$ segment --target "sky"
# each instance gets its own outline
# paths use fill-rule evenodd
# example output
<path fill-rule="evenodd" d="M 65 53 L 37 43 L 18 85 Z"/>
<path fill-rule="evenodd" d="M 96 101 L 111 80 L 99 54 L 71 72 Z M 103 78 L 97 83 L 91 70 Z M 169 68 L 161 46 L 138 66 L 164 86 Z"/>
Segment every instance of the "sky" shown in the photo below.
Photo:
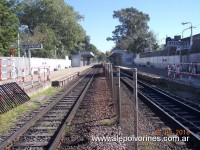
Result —
<path fill-rule="evenodd" d="M 182 25 L 181 22 L 190 22 L 197 28 L 193 28 L 193 35 L 200 33 L 200 13 L 199 8 L 200 4 L 200 0 L 65 0 L 65 2 L 73 7 L 75 11 L 79 12 L 79 14 L 83 15 L 85 19 L 83 21 L 79 22 L 86 32 L 86 34 L 90 36 L 90 42 L 96 46 L 99 50 L 103 52 L 111 50 L 115 46 L 114 42 L 105 40 L 106 38 L 112 36 L 112 31 L 114 31 L 116 26 L 120 24 L 117 19 L 113 19 L 113 11 L 119 10 L 132 7 L 144 13 L 149 15 L 150 21 L 148 22 L 149 30 L 153 31 L 157 36 L 159 44 L 165 43 L 166 36 L 173 38 L 176 35 L 182 35 L 183 32 L 183 37 L 187 37 L 191 35 L 191 30 L 189 29 L 184 31 L 184 29 L 188 28 L 191 26 L 190 24 Z"/>

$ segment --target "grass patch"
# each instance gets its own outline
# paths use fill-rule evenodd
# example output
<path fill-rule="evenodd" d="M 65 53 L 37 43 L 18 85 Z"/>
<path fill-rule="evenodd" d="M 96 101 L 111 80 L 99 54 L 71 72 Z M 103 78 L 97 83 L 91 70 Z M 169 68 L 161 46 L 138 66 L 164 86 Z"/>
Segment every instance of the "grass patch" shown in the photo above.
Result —
<path fill-rule="evenodd" d="M 41 101 L 42 102 L 38 101 L 32 99 L 35 98 L 42 96 L 51 96 L 53 95 L 61 89 L 60 87 L 51 87 L 47 89 L 40 93 L 36 94 L 32 96 L 31 95 L 31 100 L 5 113 L 0 115 L 0 136 L 4 133 L 8 131 L 10 128 L 15 127 L 18 121 L 18 117 L 21 116 L 27 112 L 33 110 L 39 109 L 41 106 L 43 102 Z"/>
<path fill-rule="evenodd" d="M 41 96 L 45 96 L 43 95 L 48 96 L 52 96 L 62 88 L 60 87 L 49 87 L 49 88 L 39 93 L 35 94 L 31 96 L 31 99 Z"/>
<path fill-rule="evenodd" d="M 104 119 L 99 121 L 100 124 L 103 125 L 107 126 L 114 125 L 116 123 L 116 119 L 114 118 L 115 119 L 111 118 L 113 119 Z"/>
<path fill-rule="evenodd" d="M 33 101 L 32 102 L 31 100 L 27 102 L 7 112 L 1 115 L 0 116 L 0 134 L 1 136 L 4 132 L 8 131 L 8 130 L 16 125 L 18 121 L 17 118 L 21 115 L 28 111 L 37 109 L 41 106 L 40 103 Z"/>
<path fill-rule="evenodd" d="M 65 131 L 67 132 L 65 133 L 69 135 L 72 131 L 72 127 L 70 126 L 66 126 Z"/>
<path fill-rule="evenodd" d="M 58 115 L 56 118 L 56 120 L 62 120 L 64 117 L 62 115 Z"/>
<path fill-rule="evenodd" d="M 85 123 L 89 122 L 93 121 L 89 118 L 84 118 L 84 122 L 87 122 Z"/>
<path fill-rule="evenodd" d="M 39 126 L 49 127 L 51 125 L 47 122 L 42 122 Z"/>

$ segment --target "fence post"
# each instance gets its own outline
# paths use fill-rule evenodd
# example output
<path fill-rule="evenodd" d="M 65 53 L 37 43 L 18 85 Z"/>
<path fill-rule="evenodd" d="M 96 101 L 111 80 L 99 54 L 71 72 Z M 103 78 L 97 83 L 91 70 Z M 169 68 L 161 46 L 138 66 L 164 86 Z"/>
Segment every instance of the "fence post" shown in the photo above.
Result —
<path fill-rule="evenodd" d="M 114 101 L 114 88 L 113 75 L 113 67 L 111 63 L 111 86 L 112 98 Z"/>
<path fill-rule="evenodd" d="M 48 69 L 47 67 L 47 81 L 50 81 L 50 65 Z"/>
<path fill-rule="evenodd" d="M 120 79 L 120 67 L 117 68 L 118 84 L 118 97 L 117 102 L 118 100 L 117 106 L 118 104 L 118 124 L 120 124 L 121 120 L 120 122 L 121 118 L 121 92 Z"/>
<path fill-rule="evenodd" d="M 12 72 L 11 70 L 12 74 L 12 77 L 10 78 L 14 79 L 14 83 L 16 80 L 16 72 L 15 65 L 15 61 L 16 60 L 12 59 Z"/>
<path fill-rule="evenodd" d="M 31 72 L 30 70 L 31 76 L 31 83 L 33 89 L 33 67 L 31 67 Z"/>
<path fill-rule="evenodd" d="M 2 79 L 2 59 L 0 59 L 0 82 Z"/>
<path fill-rule="evenodd" d="M 23 89 L 24 91 L 25 83 L 24 85 L 25 79 L 25 68 L 22 68 L 22 79 L 23 85 Z"/>
<path fill-rule="evenodd" d="M 133 68 L 133 98 L 135 106 L 134 119 L 135 121 L 134 122 L 135 136 L 136 137 L 138 137 L 138 102 L 137 87 L 137 68 Z M 137 150 L 138 148 L 138 142 L 136 141 L 135 145 L 135 149 Z"/>
<path fill-rule="evenodd" d="M 108 69 L 108 63 L 106 64 L 106 68 L 107 72 L 106 70 L 107 74 L 106 77 L 108 82 L 108 72 L 109 74 Z"/>
<path fill-rule="evenodd" d="M 106 65 L 106 78 L 108 82 L 108 62 Z"/>
<path fill-rule="evenodd" d="M 189 73 L 189 81 L 191 84 L 192 80 L 192 73 Z"/>
<path fill-rule="evenodd" d="M 192 67 L 190 63 L 189 65 L 189 72 L 191 72 L 191 67 Z"/>
<path fill-rule="evenodd" d="M 192 69 L 192 74 L 195 75 L 196 73 L 196 68 L 195 64 L 193 64 Z"/>
<path fill-rule="evenodd" d="M 179 80 L 180 76 L 180 66 L 181 65 L 177 64 L 176 72 L 176 76 Z"/>
<path fill-rule="evenodd" d="M 105 62 L 105 77 L 107 77 L 107 64 Z"/>
<path fill-rule="evenodd" d="M 110 89 L 111 89 L 111 64 L 109 62 L 108 66 L 109 64 L 109 70 L 108 79 L 109 83 L 108 81 L 109 85 Z"/>
<path fill-rule="evenodd" d="M 105 77 L 105 63 L 103 61 L 102 66 L 103 64 L 103 71 Z"/>
<path fill-rule="evenodd" d="M 176 65 L 174 64 L 173 66 L 173 70 L 174 74 L 173 79 L 176 79 Z"/>
<path fill-rule="evenodd" d="M 38 66 L 38 81 L 40 85 L 41 83 L 41 79 L 40 68 Z"/>
<path fill-rule="evenodd" d="M 44 81 L 45 83 L 46 74 L 45 73 L 46 69 L 45 66 L 45 62 L 44 64 Z"/>
<path fill-rule="evenodd" d="M 170 79 L 171 75 L 171 67 L 172 66 L 168 65 L 168 76 Z"/>

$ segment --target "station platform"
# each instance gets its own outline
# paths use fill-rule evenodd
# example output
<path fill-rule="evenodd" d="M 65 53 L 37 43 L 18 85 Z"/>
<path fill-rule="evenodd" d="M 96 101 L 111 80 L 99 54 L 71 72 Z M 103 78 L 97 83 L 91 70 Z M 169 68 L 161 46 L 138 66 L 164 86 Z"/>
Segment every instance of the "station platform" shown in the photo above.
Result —
<path fill-rule="evenodd" d="M 50 78 L 52 81 L 55 80 L 59 80 L 59 79 L 64 77 L 67 76 L 74 74 L 78 72 L 81 72 L 87 69 L 93 67 L 91 66 L 84 66 L 80 67 L 76 67 L 72 68 L 64 69 L 58 71 L 54 71 L 50 73 Z"/>
<path fill-rule="evenodd" d="M 40 85 L 38 81 L 37 75 L 35 75 L 34 79 L 33 83 L 34 82 L 33 86 L 32 86 L 30 78 L 32 77 L 29 75 L 24 77 L 27 79 L 24 83 L 20 80 L 21 78 L 21 77 L 16 79 L 12 79 L 8 80 L 0 81 L 0 85 L 3 84 L 9 83 L 11 82 L 15 82 L 30 96 L 34 94 L 36 94 L 47 88 L 51 86 L 51 82 L 57 80 L 61 79 L 66 77 L 77 73 L 80 72 L 80 73 L 85 70 L 92 67 L 92 66 L 87 65 L 89 66 L 76 67 L 64 69 L 59 70 L 55 71 L 51 71 L 50 74 L 49 79 L 50 77 L 50 81 L 47 81 L 47 76 L 43 76 L 43 74 L 41 74 L 41 80 Z"/>
<path fill-rule="evenodd" d="M 168 71 L 165 69 L 154 68 L 145 66 L 131 65 L 132 66 L 127 66 L 125 67 L 133 68 L 137 68 L 139 72 L 147 73 L 151 75 L 154 75 L 169 79 L 174 81 L 175 82 L 184 84 L 196 87 L 196 88 L 200 88 L 200 76 L 196 77 L 191 77 L 191 81 L 189 81 L 189 76 L 186 76 L 186 75 L 182 77 L 182 80 L 179 79 L 181 78 L 169 78 L 168 75 Z"/>
<path fill-rule="evenodd" d="M 189 76 L 184 76 L 181 80 L 177 78 L 169 78 L 168 75 L 168 71 L 164 69 L 153 68 L 145 66 L 140 66 L 133 65 L 129 66 L 125 66 L 123 67 L 132 68 L 137 68 L 138 72 L 138 77 L 142 78 L 149 81 L 153 84 L 164 86 L 165 90 L 177 96 L 179 96 L 188 100 L 190 100 L 194 101 L 198 103 L 200 102 L 199 95 L 200 97 L 200 78 L 199 76 L 195 77 L 192 77 L 191 81 L 189 81 Z"/>

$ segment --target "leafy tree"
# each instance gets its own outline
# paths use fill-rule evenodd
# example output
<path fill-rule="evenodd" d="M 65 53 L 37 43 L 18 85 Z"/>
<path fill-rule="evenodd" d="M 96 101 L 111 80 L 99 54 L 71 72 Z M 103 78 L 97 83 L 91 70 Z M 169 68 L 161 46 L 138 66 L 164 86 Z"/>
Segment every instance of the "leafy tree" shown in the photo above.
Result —
<path fill-rule="evenodd" d="M 36 50 L 37 51 L 32 51 L 32 55 L 35 56 L 33 55 L 37 56 L 37 55 L 44 58 L 51 58 L 55 57 L 55 52 L 56 48 L 55 46 L 58 42 L 59 41 L 57 37 L 56 36 L 55 32 L 45 24 L 40 24 L 39 27 L 38 25 L 34 31 L 34 35 L 29 38 L 28 39 L 30 40 L 25 43 L 43 43 L 43 47 L 45 47 L 44 49 Z M 63 55 L 61 54 L 59 53 L 57 49 L 58 56 L 57 54 L 57 56 L 61 57 Z M 64 55 L 66 54 L 62 54 Z"/>
<path fill-rule="evenodd" d="M 147 39 L 146 37 L 145 42 L 146 45 L 144 46 L 149 47 L 150 50 L 152 51 L 156 51 L 159 47 L 158 43 L 157 42 L 157 38 L 154 32 L 153 31 L 149 31 L 147 35 Z"/>
<path fill-rule="evenodd" d="M 114 13 L 113 18 L 117 18 L 121 24 L 116 26 L 114 31 L 113 32 L 112 31 L 113 35 L 112 37 L 108 37 L 107 40 L 110 40 L 115 41 L 116 45 L 114 49 L 126 49 L 130 51 L 138 53 L 143 51 L 143 50 L 147 45 L 146 39 L 147 40 L 150 36 L 152 43 L 152 45 L 154 45 L 156 40 L 155 41 L 155 36 L 153 36 L 152 32 L 149 32 L 148 30 L 149 28 L 147 24 L 150 19 L 148 15 L 141 12 L 136 9 L 131 7 L 131 8 L 122 9 L 118 11 L 114 11 Z"/>
<path fill-rule="evenodd" d="M 91 44 L 90 43 L 88 50 L 86 51 L 90 51 L 93 52 L 96 56 L 99 52 L 99 51 L 95 45 Z"/>
<path fill-rule="evenodd" d="M 94 53 L 94 55 L 96 55 L 100 52 L 99 51 L 96 47 L 96 46 L 90 43 L 90 37 L 89 36 L 85 36 L 84 40 L 79 44 L 79 50 L 82 51 L 89 51 Z"/>
<path fill-rule="evenodd" d="M 10 54 L 10 50 L 11 46 L 15 41 L 17 36 L 18 27 L 19 25 L 19 21 L 15 14 L 13 9 L 9 7 L 6 0 L 1 0 L 0 5 L 0 55 L 7 56 L 11 55 Z"/>
<path fill-rule="evenodd" d="M 98 62 L 100 62 L 107 61 L 107 57 L 105 53 L 102 52 L 101 51 L 97 57 Z"/>
<path fill-rule="evenodd" d="M 82 48 L 81 50 L 84 51 L 91 51 L 89 50 L 90 44 L 90 36 L 85 36 L 84 39 L 81 44 Z"/>
<path fill-rule="evenodd" d="M 105 55 L 106 53 L 106 57 L 108 57 L 110 55 L 111 51 L 106 51 Z"/>
<path fill-rule="evenodd" d="M 67 53 L 75 53 L 77 49 L 76 48 L 79 43 L 84 40 L 85 32 L 78 22 L 84 18 L 80 14 L 74 11 L 73 7 L 68 5 L 62 0 L 39 0 L 35 1 L 29 0 L 22 0 L 20 4 L 18 4 L 19 7 L 17 12 L 21 25 L 25 25 L 28 27 L 28 31 L 36 43 L 37 42 L 44 42 L 44 50 L 33 53 L 33 56 L 42 56 L 51 57 L 55 50 L 55 46 L 58 48 L 57 53 L 59 58 L 64 58 Z M 49 33 L 52 39 L 50 40 L 47 39 Z M 46 55 L 46 52 L 50 51 L 50 55 Z M 44 34 L 42 39 L 38 37 Z M 43 32 L 42 30 L 42 26 L 44 26 Z"/>

